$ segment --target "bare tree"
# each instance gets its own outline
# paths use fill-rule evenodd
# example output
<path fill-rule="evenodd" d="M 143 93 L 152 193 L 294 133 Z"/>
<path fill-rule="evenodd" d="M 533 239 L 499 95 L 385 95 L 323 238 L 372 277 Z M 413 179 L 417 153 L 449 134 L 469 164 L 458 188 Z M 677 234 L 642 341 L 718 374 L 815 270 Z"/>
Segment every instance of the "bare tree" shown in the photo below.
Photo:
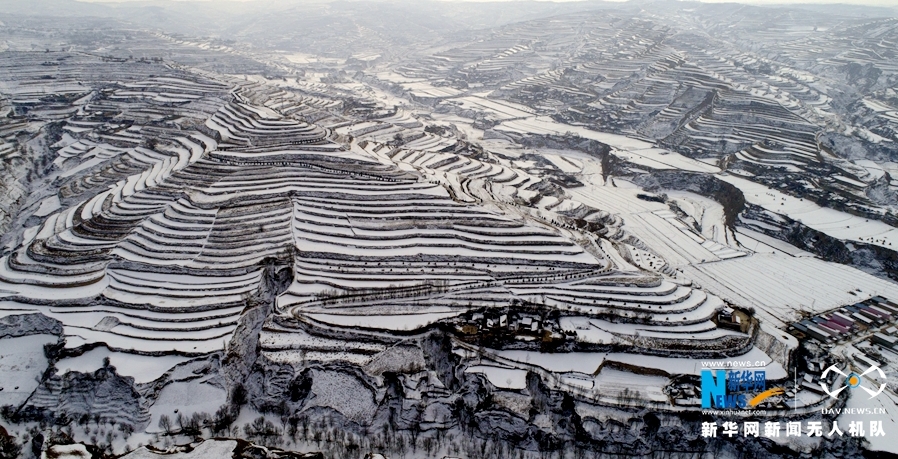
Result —
<path fill-rule="evenodd" d="M 168 416 L 163 414 L 160 418 L 158 425 L 167 435 L 171 435 L 172 429 L 172 424 L 171 420 Z"/>

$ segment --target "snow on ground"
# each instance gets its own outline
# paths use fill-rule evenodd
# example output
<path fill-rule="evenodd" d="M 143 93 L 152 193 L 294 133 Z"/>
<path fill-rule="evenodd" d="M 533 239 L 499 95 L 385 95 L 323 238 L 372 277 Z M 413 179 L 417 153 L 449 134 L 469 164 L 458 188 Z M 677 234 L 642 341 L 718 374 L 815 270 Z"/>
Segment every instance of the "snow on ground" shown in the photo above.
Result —
<path fill-rule="evenodd" d="M 493 100 L 475 95 L 452 99 L 452 102 L 456 103 L 464 108 L 487 112 L 493 114 L 496 119 L 505 119 L 505 120 L 532 116 L 533 110 L 528 107 L 510 102 Z"/>
<path fill-rule="evenodd" d="M 278 351 L 263 351 L 267 358 L 274 362 L 283 364 L 296 365 L 307 362 L 345 362 L 361 366 L 369 364 L 372 360 L 372 356 L 365 354 L 361 354 L 352 352 L 324 351 L 318 351 L 316 350 L 308 351 L 297 349 L 290 349 Z"/>
<path fill-rule="evenodd" d="M 672 266 L 679 266 L 694 263 L 719 260 L 718 256 L 711 250 L 702 245 L 703 240 L 694 232 L 685 227 L 681 228 L 674 224 L 674 220 L 666 218 L 653 212 L 626 215 L 624 228 L 645 243 Z"/>
<path fill-rule="evenodd" d="M 777 253 L 789 255 L 797 257 L 815 257 L 812 253 L 800 249 L 788 243 L 759 232 L 743 227 L 736 226 L 736 238 L 740 244 L 746 248 L 755 252 L 768 253 Z"/>
<path fill-rule="evenodd" d="M 726 258 L 742 256 L 742 252 L 732 248 L 737 245 L 731 234 L 723 225 L 722 207 L 718 204 L 703 200 L 700 196 L 689 193 L 676 194 L 679 199 L 702 219 L 707 234 L 700 234 L 677 219 L 666 204 L 639 199 L 637 195 L 644 193 L 637 185 L 615 177 L 605 183 L 600 173 L 591 173 L 580 177 L 585 186 L 567 190 L 573 200 L 592 207 L 621 215 L 626 230 L 644 242 L 672 266 L 710 261 Z M 583 158 L 584 171 L 592 170 L 594 161 Z"/>
<path fill-rule="evenodd" d="M 884 167 L 871 160 L 854 160 L 853 162 L 859 166 L 863 167 L 873 178 L 878 180 L 885 175 Z"/>
<path fill-rule="evenodd" d="M 410 314 L 384 315 L 351 315 L 308 313 L 303 314 L 314 320 L 325 323 L 346 327 L 360 327 L 405 331 L 418 329 L 443 319 L 457 316 L 465 312 L 463 310 L 449 312 Z"/>
<path fill-rule="evenodd" d="M 60 209 L 61 207 L 60 201 L 58 195 L 54 194 L 54 195 L 44 199 L 41 203 L 38 210 L 32 215 L 39 217 L 44 217 L 48 216 L 52 213 Z"/>
<path fill-rule="evenodd" d="M 577 340 L 581 342 L 597 344 L 606 344 L 614 342 L 616 338 L 613 334 L 605 330 L 596 327 L 590 324 L 588 317 L 563 317 L 559 319 L 561 329 L 565 331 L 571 331 L 576 332 Z M 607 244 L 606 239 L 601 242 Z M 612 249 L 613 252 L 617 252 Z"/>
<path fill-rule="evenodd" d="M 697 172 L 715 173 L 721 171 L 718 167 L 704 163 L 664 149 L 655 147 L 651 143 L 621 135 L 595 131 L 584 127 L 570 125 L 557 122 L 548 117 L 542 116 L 534 116 L 529 118 L 506 121 L 499 125 L 494 129 L 520 133 L 562 135 L 568 132 L 576 133 L 581 137 L 597 141 L 611 146 L 614 154 L 633 163 L 657 169 L 678 169 Z"/>
<path fill-rule="evenodd" d="M 405 83 L 425 81 L 425 78 L 411 77 L 407 77 L 403 75 L 390 71 L 375 73 L 375 75 L 378 79 L 394 83 Z"/>
<path fill-rule="evenodd" d="M 0 318 L 5 317 L 12 315 L 29 314 L 35 314 L 39 312 L 39 311 L 30 308 L 29 305 L 25 305 L 20 303 L 9 301 L 0 301 Z"/>
<path fill-rule="evenodd" d="M 712 199 L 691 192 L 671 190 L 673 191 L 665 191 L 669 198 L 674 199 L 682 210 L 694 218 L 701 228 L 701 234 L 706 238 L 722 244 L 729 245 L 734 243 L 731 232 L 726 228 L 725 221 L 724 209 L 722 205 Z"/>
<path fill-rule="evenodd" d="M 59 288 L 21 283 L 13 283 L 0 280 L 0 297 L 18 295 L 29 298 L 53 298 L 59 296 Z M 89 283 L 85 285 L 75 286 L 66 285 L 68 298 L 90 298 L 99 296 L 108 285 L 108 280 L 104 277 L 97 282 Z M 0 261 L 0 275 L 4 276 L 10 279 L 17 279 L 28 277 L 17 272 L 13 272 L 8 269 L 8 264 L 7 257 L 3 257 Z M 81 277 L 85 280 L 90 282 L 92 277 L 96 277 L 94 273 L 90 273 Z M 70 276 L 75 280 L 80 279 L 75 276 Z M 43 279 L 49 279 L 47 276 Z"/>
<path fill-rule="evenodd" d="M 654 402 L 669 403 L 668 396 L 661 391 L 670 382 L 667 377 L 636 374 L 629 372 L 612 369 L 604 369 L 594 380 L 594 388 L 602 398 L 619 398 L 625 396 L 625 390 L 636 399 L 636 403 L 641 404 L 643 400 L 649 400 Z"/>
<path fill-rule="evenodd" d="M 405 82 L 401 82 L 400 85 L 417 97 L 428 98 L 443 98 L 456 96 L 462 93 L 460 91 L 450 87 L 436 87 L 425 81 L 409 81 Z"/>
<path fill-rule="evenodd" d="M 847 435 L 851 421 L 862 422 L 866 440 L 869 441 L 869 450 L 898 454 L 898 443 L 894 440 L 898 430 L 898 399 L 888 390 L 883 391 L 880 395 L 872 399 L 863 391 L 859 389 L 847 389 L 852 391 L 845 407 L 846 410 L 863 410 L 870 409 L 885 410 L 885 414 L 873 413 L 875 414 L 853 413 L 844 412 L 836 418 L 840 429 Z M 871 436 L 870 421 L 882 421 L 884 436 Z M 864 376 L 864 384 L 868 387 L 873 388 L 878 387 L 879 382 L 874 380 L 873 376 L 877 376 L 875 371 Z"/>
<path fill-rule="evenodd" d="M 61 459 L 86 459 L 91 457 L 91 455 L 84 444 L 70 444 L 66 445 L 53 445 L 48 448 L 46 453 L 41 456 L 50 458 L 49 457 Z"/>
<path fill-rule="evenodd" d="M 749 180 L 727 174 L 721 174 L 717 177 L 735 186 L 742 191 L 748 203 L 760 206 L 769 211 L 787 216 L 811 228 L 836 238 L 849 241 L 859 241 L 888 248 L 898 248 L 898 229 L 880 221 L 867 219 L 829 208 L 822 207 L 809 200 L 793 197 Z"/>
<path fill-rule="evenodd" d="M 567 189 L 572 199 L 595 208 L 613 213 L 626 214 L 670 209 L 666 204 L 638 199 L 637 195 L 644 192 L 636 186 L 630 187 L 630 182 L 617 178 L 611 178 L 607 184 L 602 179 L 600 167 L 596 164 L 597 172 L 582 179 L 585 186 L 576 188 Z M 592 161 L 584 161 L 584 168 L 591 167 Z"/>
<path fill-rule="evenodd" d="M 818 313 L 880 295 L 890 299 L 898 299 L 898 285 L 878 278 L 851 267 L 808 257 L 794 257 L 777 253 L 756 253 L 750 256 L 729 260 L 679 267 L 683 272 L 702 287 L 725 300 L 739 306 L 755 308 L 759 317 L 781 327 L 800 318 L 800 311 Z"/>
<path fill-rule="evenodd" d="M 542 156 L 549 160 L 557 167 L 564 172 L 570 174 L 576 174 L 581 172 L 582 166 L 576 163 L 580 162 L 557 154 L 542 152 Z"/>
<path fill-rule="evenodd" d="M 19 405 L 24 402 L 37 387 L 39 379 L 48 366 L 48 361 L 44 353 L 44 345 L 58 342 L 57 336 L 46 334 L 40 334 L 20 337 L 0 339 L 0 372 L 3 376 L 0 380 L 0 406 L 7 405 Z"/>
<path fill-rule="evenodd" d="M 66 348 L 76 348 L 89 343 L 104 343 L 114 350 L 130 350 L 134 349 L 146 352 L 179 352 L 192 355 L 198 355 L 210 353 L 222 349 L 223 343 L 229 340 L 233 327 L 229 331 L 227 335 L 219 337 L 211 337 L 205 340 L 189 340 L 176 338 L 170 333 L 162 339 L 146 339 L 119 335 L 112 333 L 84 328 L 65 325 L 64 330 L 66 337 Z"/>
<path fill-rule="evenodd" d="M 227 398 L 227 393 L 224 389 L 196 380 L 183 382 L 176 382 L 166 385 L 160 392 L 156 401 L 150 409 L 151 419 L 146 431 L 150 433 L 163 431 L 159 426 L 159 420 L 162 415 L 167 415 L 175 424 L 176 412 L 188 417 L 194 413 L 206 413 L 213 415 Z"/>
<path fill-rule="evenodd" d="M 700 374 L 703 359 L 696 359 L 654 356 L 625 353 L 583 352 L 563 353 L 543 353 L 534 351 L 514 350 L 494 351 L 496 355 L 509 360 L 537 366 L 556 373 L 573 372 L 588 374 L 594 374 L 606 362 L 618 362 L 650 369 L 655 369 L 663 371 L 671 375 L 682 374 Z M 768 379 L 774 380 L 784 378 L 788 375 L 780 363 L 774 361 L 765 353 L 754 346 L 749 352 L 739 356 L 735 356 L 725 360 L 733 360 L 757 362 L 766 362 L 765 368 Z M 603 373 L 610 369 L 602 369 Z"/>
<path fill-rule="evenodd" d="M 615 353 L 607 355 L 606 360 L 662 370 L 669 374 L 700 374 L 702 363 L 701 359 L 672 358 L 657 356 L 637 355 L 622 353 Z M 776 380 L 786 378 L 788 374 L 781 364 L 772 360 L 768 355 L 754 346 L 750 351 L 742 355 L 734 356 L 723 360 L 737 360 L 743 362 L 762 362 L 767 363 L 763 367 L 769 380 Z"/>
<path fill-rule="evenodd" d="M 493 351 L 496 355 L 509 360 L 537 366 L 546 370 L 558 373 L 571 372 L 576 372 L 590 374 L 596 372 L 603 362 L 608 354 L 599 352 L 544 353 L 535 351 L 517 350 L 501 350 L 499 351 Z"/>
<path fill-rule="evenodd" d="M 338 411 L 351 420 L 358 422 L 367 422 L 372 418 L 377 410 L 373 394 L 370 389 L 357 378 L 349 374 L 337 371 L 317 371 L 313 371 L 311 393 L 314 394 L 310 401 L 306 404 L 304 410 L 317 406 L 330 407 Z M 347 394 L 353 394 L 350 398 Z"/>
<path fill-rule="evenodd" d="M 142 447 L 122 457 L 122 459 L 196 459 L 219 458 L 225 458 L 232 457 L 233 453 L 237 446 L 237 441 L 233 440 L 206 440 L 200 444 L 190 452 L 178 452 L 167 454 L 159 454 Z"/>
<path fill-rule="evenodd" d="M 116 372 L 120 375 L 133 377 L 138 384 L 150 382 L 157 379 L 174 366 L 189 360 L 191 358 L 180 356 L 149 356 L 111 351 L 103 347 L 90 350 L 79 356 L 61 359 L 56 365 L 59 376 L 74 371 L 85 373 L 93 372 L 102 367 L 104 358 L 110 358 L 110 364 L 116 368 Z"/>
<path fill-rule="evenodd" d="M 527 370 L 508 368 L 486 365 L 475 365 L 469 367 L 464 371 L 467 373 L 480 373 L 485 375 L 491 384 L 498 388 L 511 389 L 518 390 L 526 388 L 526 380 Z"/>

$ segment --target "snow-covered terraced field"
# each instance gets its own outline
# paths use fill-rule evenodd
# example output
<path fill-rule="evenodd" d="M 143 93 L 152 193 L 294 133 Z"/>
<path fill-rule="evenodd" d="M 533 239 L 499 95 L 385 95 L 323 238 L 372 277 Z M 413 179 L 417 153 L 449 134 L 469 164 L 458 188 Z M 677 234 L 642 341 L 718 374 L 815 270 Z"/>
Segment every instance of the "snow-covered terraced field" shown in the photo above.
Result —
<path fill-rule="evenodd" d="M 795 257 L 781 253 L 757 253 L 752 256 L 718 262 L 685 266 L 681 268 L 690 278 L 694 279 L 704 288 L 730 302 L 754 307 L 762 319 L 784 328 L 787 323 L 798 320 L 802 312 L 817 313 L 830 310 L 836 307 L 857 302 L 878 295 L 890 298 L 898 297 L 898 287 L 894 283 L 871 276 L 854 268 L 809 257 Z"/>
<path fill-rule="evenodd" d="M 5 427 L 27 448 L 36 423 L 88 419 L 118 457 L 147 440 L 157 446 L 196 440 L 187 423 L 218 439 L 163 450 L 139 447 L 132 457 L 284 455 L 273 446 L 320 449 L 329 458 L 382 450 L 386 456 L 534 457 L 566 452 L 648 457 L 662 448 L 693 455 L 851 455 L 864 448 L 895 449 L 888 441 L 848 442 L 785 435 L 775 444 L 699 436 L 702 369 L 764 370 L 767 388 L 783 387 L 751 414 L 760 420 L 835 420 L 828 408 L 844 404 L 817 390 L 824 367 L 874 363 L 894 374 L 894 307 L 885 303 L 898 297 L 894 261 L 898 182 L 896 92 L 898 20 L 876 18 L 883 10 L 801 8 L 752 6 L 651 3 L 650 7 L 528 4 L 487 18 L 447 3 L 427 12 L 456 11 L 450 21 L 405 27 L 403 16 L 371 28 L 378 15 L 349 4 L 283 10 L 283 17 L 226 24 L 226 11 L 217 19 L 234 39 L 169 35 L 164 20 L 149 34 L 138 16 L 124 31 L 95 25 L 118 22 L 82 17 L 42 32 L 39 17 L 0 13 L 0 300 L 0 316 L 27 318 L 0 321 L 1 400 Z M 833 332 L 837 338 L 806 341 L 815 331 Z M 293 14 L 302 18 L 301 27 L 283 27 Z M 73 436 L 84 442 L 92 430 L 76 428 Z M 705 411 L 700 421 L 725 420 Z M 127 425 L 138 431 L 126 445 Z M 88 46 L 90 33 L 104 42 Z"/>
<path fill-rule="evenodd" d="M 898 248 L 898 229 L 884 222 L 854 215 L 834 209 L 821 206 L 809 200 L 788 195 L 779 191 L 732 174 L 721 174 L 720 179 L 728 182 L 741 189 L 747 202 L 760 206 L 772 212 L 785 215 L 809 227 L 822 232 L 838 239 L 862 242 L 887 248 Z"/>
<path fill-rule="evenodd" d="M 699 172 L 717 172 L 718 168 L 664 149 L 655 147 L 649 142 L 622 135 L 596 131 L 591 129 L 560 123 L 546 117 L 531 117 L 506 121 L 499 125 L 497 129 L 521 133 L 546 134 L 558 135 L 568 132 L 573 132 L 587 139 L 592 139 L 607 144 L 616 150 L 621 157 L 631 162 L 659 170 L 670 169 L 678 169 Z"/>
<path fill-rule="evenodd" d="M 275 111 L 267 107 L 250 105 L 238 100 L 224 106 L 206 122 L 207 126 L 220 134 L 223 141 L 249 147 L 266 147 L 274 145 L 311 145 L 323 143 L 327 143 L 324 139 L 325 133 L 322 129 L 316 126 L 285 118 Z"/>
<path fill-rule="evenodd" d="M 63 322 L 69 349 L 103 342 L 106 347 L 60 363 L 95 368 L 98 356 L 126 351 L 156 354 L 196 355 L 227 349 L 250 298 L 270 290 L 275 267 L 291 274 L 288 287 L 276 299 L 274 313 L 259 335 L 259 349 L 270 362 L 294 366 L 351 364 L 368 369 L 400 371 L 421 366 L 424 358 L 398 349 L 400 340 L 435 327 L 434 323 L 458 321 L 472 310 L 492 310 L 522 303 L 562 313 L 559 330 L 582 346 L 615 346 L 642 354 L 655 354 L 667 347 L 682 355 L 736 355 L 754 352 L 751 335 L 716 325 L 716 316 L 726 305 L 718 297 L 658 273 L 669 266 L 742 255 L 683 224 L 662 205 L 638 199 L 635 185 L 604 183 L 598 159 L 569 152 L 547 154 L 544 161 L 476 153 L 455 129 L 423 129 L 428 118 L 398 108 L 373 110 L 361 120 L 337 111 L 322 87 L 253 79 L 231 81 L 237 88 L 202 121 L 202 132 L 168 137 L 153 146 L 139 143 L 145 132 L 123 127 L 114 139 L 95 140 L 82 134 L 99 127 L 83 122 L 70 124 L 59 154 L 71 182 L 64 197 L 43 202 L 41 220 L 0 264 L 0 289 L 16 308 L 37 310 Z M 504 122 L 498 130 L 551 134 L 574 130 L 587 138 L 610 143 L 627 161 L 656 168 L 716 172 L 720 169 L 656 147 L 634 137 L 602 133 L 536 116 L 538 110 L 478 94 L 464 97 L 426 84 L 411 91 L 420 98 L 441 98 Z M 115 92 L 115 101 L 185 104 L 204 88 L 148 77 Z M 595 375 L 564 374 L 554 378 L 567 390 L 604 392 L 596 401 L 617 406 L 634 373 L 609 368 Z M 374 405 L 352 403 L 333 395 L 348 389 L 365 392 L 343 375 L 314 382 L 322 395 L 315 403 L 334 407 L 357 420 L 372 415 Z M 192 383 L 165 391 L 150 414 L 153 426 L 161 413 L 180 404 L 192 411 L 186 392 L 194 391 L 205 400 L 218 390 Z M 469 373 L 482 373 L 496 386 L 516 391 L 526 388 L 526 371 L 487 364 L 467 367 Z M 511 43 L 501 52 L 487 55 L 466 71 L 490 76 L 533 50 Z M 584 210 L 603 220 L 615 242 L 557 223 L 565 213 Z M 667 378 L 635 376 L 643 402 L 664 403 Z M 661 250 L 648 251 L 637 240 L 648 235 L 619 228 L 639 223 L 663 225 Z M 588 186 L 563 189 L 541 174 L 545 171 L 588 178 Z M 510 85 L 509 89 L 558 82 L 564 72 L 551 70 Z M 159 370 L 150 364 L 146 369 L 122 368 L 145 381 Z M 693 361 L 649 361 L 646 367 L 667 369 Z M 49 290 L 59 299 L 49 304 L 43 301 Z M 611 213 L 634 214 L 623 221 Z M 604 360 L 627 360 L 624 353 Z"/>
<path fill-rule="evenodd" d="M 135 147 L 96 157 L 129 164 L 130 174 L 91 197 L 89 187 L 79 186 L 77 195 L 85 200 L 61 206 L 3 259 L 0 271 L 4 295 L 23 305 L 41 303 L 51 287 L 59 304 L 34 308 L 63 321 L 74 345 L 102 341 L 114 349 L 195 354 L 219 347 L 234 332 L 243 305 L 263 284 L 265 262 L 290 260 L 294 278 L 288 290 L 278 299 L 278 306 L 315 322 L 340 327 L 358 326 L 367 308 L 384 308 L 383 299 L 419 310 L 381 312 L 385 322 L 367 321 L 369 327 L 391 329 L 393 322 L 411 318 L 403 328 L 417 328 L 464 311 L 463 305 L 498 305 L 509 294 L 587 313 L 644 314 L 660 327 L 707 321 L 720 304 L 687 287 L 651 285 L 617 288 L 607 262 L 584 250 L 566 235 L 477 205 L 456 202 L 445 188 L 395 167 L 398 162 L 470 180 L 480 178 L 523 187 L 534 180 L 508 167 L 412 148 L 380 152 L 373 144 L 358 152 L 345 151 L 327 140 L 323 129 L 282 117 L 275 109 L 253 105 L 239 92 L 206 123 L 229 145 L 220 145 L 203 134 L 181 137 L 154 149 Z M 64 148 L 62 155 L 73 159 L 100 145 L 75 141 Z M 83 163 L 73 177 L 89 181 L 95 165 Z"/>
<path fill-rule="evenodd" d="M 207 156 L 217 148 L 217 143 L 199 131 L 157 142 L 154 148 L 120 147 L 72 138 L 92 129 L 88 123 L 83 130 L 69 135 L 58 153 L 70 184 L 63 188 L 63 202 L 40 207 L 44 222 L 26 233 L 19 246 L 2 259 L 3 296 L 17 300 L 6 304 L 25 309 L 36 309 L 63 322 L 70 346 L 101 342 L 113 349 L 155 353 L 176 351 L 185 354 L 202 354 L 221 347 L 234 330 L 246 300 L 258 290 L 264 272 L 258 264 L 262 259 L 287 256 L 293 246 L 291 189 L 317 190 L 317 185 L 294 186 L 302 178 L 289 172 L 273 175 L 271 163 L 263 160 L 298 158 L 305 167 L 343 172 L 342 166 L 326 168 L 327 159 L 316 155 L 320 162 L 312 165 L 295 149 L 281 154 L 257 157 L 246 151 L 221 152 L 222 157 L 232 161 L 261 163 L 255 176 L 250 172 L 235 180 L 241 168 Z M 251 140 L 262 137 L 272 145 L 306 132 L 301 143 L 322 142 L 324 130 L 285 119 L 270 109 L 245 104 L 238 99 L 213 118 L 221 122 L 225 140 L 229 132 L 244 140 L 245 151 L 258 147 Z M 138 85 L 161 86 L 176 84 L 201 92 L 209 86 L 158 78 Z M 271 176 L 284 188 L 271 187 Z M 56 306 L 41 306 L 50 298 Z"/>

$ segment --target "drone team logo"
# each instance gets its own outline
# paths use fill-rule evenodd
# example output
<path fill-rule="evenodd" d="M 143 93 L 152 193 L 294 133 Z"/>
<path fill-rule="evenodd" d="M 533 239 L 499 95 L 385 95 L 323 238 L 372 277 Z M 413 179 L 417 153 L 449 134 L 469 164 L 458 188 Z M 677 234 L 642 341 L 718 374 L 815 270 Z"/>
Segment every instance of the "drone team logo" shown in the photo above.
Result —
<path fill-rule="evenodd" d="M 855 389 L 859 388 L 870 394 L 870 400 L 882 393 L 886 386 L 884 382 L 875 390 L 864 385 L 864 376 L 874 371 L 878 372 L 882 380 L 886 379 L 884 372 L 877 366 L 870 366 L 867 370 L 860 374 L 853 372 L 847 374 L 834 365 L 830 365 L 822 374 L 820 384 L 821 388 L 830 396 L 834 398 L 838 398 L 838 394 L 847 388 Z M 838 381 L 828 388 L 826 382 L 826 376 L 832 371 L 845 377 L 841 384 Z M 834 388 L 839 383 L 840 387 Z"/>
<path fill-rule="evenodd" d="M 721 370 L 701 369 L 701 405 L 703 409 L 711 408 L 724 409 L 737 409 L 754 408 L 769 398 L 784 395 L 784 388 L 766 388 L 766 371 L 760 370 L 749 371 L 729 370 Z M 756 394 L 751 398 L 752 393 Z"/>

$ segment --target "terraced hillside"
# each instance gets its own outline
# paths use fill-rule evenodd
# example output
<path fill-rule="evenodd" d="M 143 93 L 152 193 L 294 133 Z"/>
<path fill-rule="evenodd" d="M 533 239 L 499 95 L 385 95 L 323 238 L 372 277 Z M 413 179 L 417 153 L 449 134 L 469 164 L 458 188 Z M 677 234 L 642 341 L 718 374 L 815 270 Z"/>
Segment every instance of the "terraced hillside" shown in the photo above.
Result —
<path fill-rule="evenodd" d="M 469 119 L 468 124 L 482 118 L 489 127 L 504 120 L 544 115 L 564 124 L 555 130 L 561 134 L 573 126 L 600 129 L 642 139 L 776 188 L 863 216 L 892 222 L 895 191 L 883 176 L 894 156 L 894 126 L 889 125 L 889 106 L 880 99 L 889 97 L 895 73 L 883 48 L 894 41 L 894 20 L 806 13 L 821 29 L 802 29 L 803 16 L 790 13 L 778 21 L 766 23 L 764 10 L 711 5 L 695 16 L 704 29 L 692 32 L 692 15 L 668 4 L 651 14 L 635 15 L 620 11 L 542 19 L 503 27 L 492 36 L 461 43 L 431 55 L 419 56 L 375 74 L 382 81 L 400 85 L 417 99 L 437 104 L 441 111 Z M 838 37 L 852 37 L 851 51 L 841 50 Z M 787 41 L 769 39 L 785 30 L 794 30 Z M 732 40 L 715 37 L 720 30 L 727 30 Z M 832 95 L 835 87 L 844 88 L 837 99 Z M 718 14 L 729 14 L 732 19 L 718 19 Z M 764 45 L 764 54 L 755 50 Z"/>
<path fill-rule="evenodd" d="M 400 110 L 374 106 L 364 118 L 355 121 L 339 102 L 313 95 L 315 86 L 284 87 L 262 80 L 257 82 L 149 67 L 125 80 L 99 88 L 84 87 L 84 68 L 102 64 L 85 55 L 59 54 L 56 67 L 76 83 L 51 87 L 56 95 L 37 98 L 28 91 L 38 73 L 24 71 L 31 66 L 43 67 L 44 54 L 20 53 L 8 57 L 4 90 L 16 115 L 33 123 L 19 125 L 36 133 L 35 147 L 52 159 L 37 180 L 49 186 L 20 204 L 24 212 L 14 221 L 26 229 L 5 234 L 7 248 L 0 260 L 0 287 L 4 314 L 38 313 L 62 323 L 64 374 L 49 377 L 20 408 L 24 416 L 51 411 L 56 404 L 84 414 L 105 413 L 121 401 L 113 394 L 74 404 L 67 402 L 70 366 L 101 349 L 122 364 L 123 371 L 147 385 L 152 379 L 130 369 L 125 359 L 147 354 L 170 364 L 241 348 L 251 303 L 278 293 L 273 312 L 259 338 L 263 359 L 300 368 L 309 363 L 375 366 L 394 350 L 384 343 L 406 340 L 438 325 L 459 326 L 481 311 L 506 311 L 515 303 L 565 312 L 566 320 L 552 319 L 511 339 L 527 345 L 534 331 L 574 346 L 613 345 L 644 353 L 666 344 L 695 355 L 744 353 L 752 348 L 750 334 L 718 328 L 714 321 L 724 302 L 698 289 L 632 268 L 601 236 L 574 227 L 559 229 L 520 200 L 562 191 L 540 174 L 529 173 L 494 156 L 474 157 L 475 147 Z M 164 390 L 131 407 L 128 423 L 154 425 L 168 396 Z M 117 372 L 100 369 L 93 378 L 117 378 Z M 363 344 L 374 331 L 382 344 Z M 362 423 L 349 408 L 336 410 Z M 597 212 L 611 228 L 615 219 Z M 290 275 L 279 287 L 271 279 Z M 130 64 L 113 60 L 111 68 Z M 617 240 L 627 237 L 617 228 Z"/>
<path fill-rule="evenodd" d="M 216 350 L 233 334 L 245 300 L 259 290 L 265 264 L 290 264 L 294 280 L 277 305 L 298 314 L 339 314 L 348 303 L 354 315 L 367 316 L 364 306 L 417 314 L 452 311 L 457 315 L 476 306 L 503 306 L 515 297 L 576 311 L 626 316 L 655 304 L 658 312 L 644 319 L 658 327 L 702 323 L 714 330 L 710 319 L 723 304 L 703 293 L 632 273 L 623 276 L 654 287 L 606 287 L 621 283 L 617 269 L 595 249 L 587 251 L 572 240 L 542 225 L 480 206 L 472 196 L 459 202 L 440 184 L 376 161 L 378 154 L 360 147 L 349 150 L 328 139 L 328 130 L 287 117 L 265 106 L 253 105 L 239 88 L 205 123 L 205 129 L 170 139 L 160 134 L 149 148 L 133 125 L 112 136 L 99 135 L 97 140 L 116 141 L 120 146 L 90 141 L 96 125 L 79 119 L 66 120 L 57 163 L 65 168 L 60 194 L 40 201 L 38 223 L 1 262 L 4 296 L 26 303 L 45 303 L 50 290 L 55 301 L 38 309 L 64 322 L 68 334 L 80 336 L 79 344 L 104 342 L 113 349 L 155 353 L 170 351 L 196 355 Z M 482 168 L 495 167 L 445 152 L 444 169 L 467 181 L 479 178 L 491 184 L 515 185 L 516 170 L 500 166 L 492 175 Z M 178 86 L 199 92 L 223 87 L 158 79 L 139 82 L 140 87 L 174 91 Z M 394 153 L 397 164 L 408 164 L 409 153 Z M 142 90 L 140 100 L 159 100 Z M 109 97 L 117 101 L 124 93 L 116 89 Z M 126 149 L 131 134 L 139 144 Z M 656 290 L 657 300 L 641 297 Z M 179 93 L 160 93 L 173 100 Z"/>
<path fill-rule="evenodd" d="M 83 451 L 94 455 L 290 457 L 285 450 L 319 451 L 329 457 L 518 457 L 523 458 L 682 455 L 719 457 L 852 456 L 895 448 L 878 438 L 708 436 L 701 423 L 729 420 L 703 409 L 703 368 L 761 374 L 769 391 L 750 406 L 751 420 L 821 422 L 826 429 L 855 419 L 835 408 L 870 408 L 856 396 L 826 394 L 840 379 L 821 371 L 831 365 L 857 372 L 876 364 L 893 377 L 896 304 L 894 145 L 894 21 L 875 10 L 780 8 L 772 20 L 765 9 L 740 5 L 546 3 L 511 11 L 489 4 L 477 13 L 447 3 L 383 7 L 407 12 L 395 27 L 386 27 L 369 5 L 271 5 L 279 15 L 230 4 L 193 27 L 184 22 L 208 8 L 188 2 L 151 11 L 128 5 L 111 8 L 62 2 L 59 11 L 91 13 L 82 22 L 0 11 L 0 411 L 0 449 L 10 440 L 34 456 Z M 896 405 L 890 388 L 876 407 Z M 135 22 L 116 22 L 127 11 Z"/>

